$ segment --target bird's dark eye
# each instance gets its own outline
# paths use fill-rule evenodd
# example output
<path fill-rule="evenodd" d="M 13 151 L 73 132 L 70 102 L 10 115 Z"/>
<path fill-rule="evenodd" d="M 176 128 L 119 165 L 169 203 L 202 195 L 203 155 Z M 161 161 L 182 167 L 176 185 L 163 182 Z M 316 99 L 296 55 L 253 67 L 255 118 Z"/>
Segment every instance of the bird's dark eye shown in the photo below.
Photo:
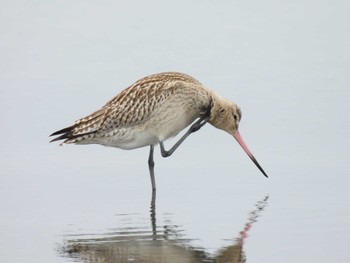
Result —
<path fill-rule="evenodd" d="M 220 111 L 220 114 L 225 114 L 225 109 L 220 109 L 219 113 Z"/>
<path fill-rule="evenodd" d="M 238 118 L 237 114 L 234 113 L 233 116 L 236 121 L 237 121 Z"/>

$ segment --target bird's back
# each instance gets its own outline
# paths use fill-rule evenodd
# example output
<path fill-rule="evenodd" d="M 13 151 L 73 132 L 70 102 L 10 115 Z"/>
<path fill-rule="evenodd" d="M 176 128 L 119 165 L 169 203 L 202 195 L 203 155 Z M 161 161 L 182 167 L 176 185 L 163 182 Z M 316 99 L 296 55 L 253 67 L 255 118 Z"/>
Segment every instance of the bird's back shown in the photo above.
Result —
<path fill-rule="evenodd" d="M 167 72 L 148 76 L 139 80 L 129 87 L 125 89 L 112 99 L 105 104 L 102 108 L 91 114 L 75 122 L 73 126 L 58 131 L 52 135 L 63 134 L 54 140 L 58 140 L 65 139 L 64 143 L 69 143 L 86 144 L 95 143 L 127 149 L 135 148 L 157 143 L 170 137 L 174 136 L 197 118 L 210 103 L 210 92 L 199 82 L 187 74 L 172 72 Z"/>

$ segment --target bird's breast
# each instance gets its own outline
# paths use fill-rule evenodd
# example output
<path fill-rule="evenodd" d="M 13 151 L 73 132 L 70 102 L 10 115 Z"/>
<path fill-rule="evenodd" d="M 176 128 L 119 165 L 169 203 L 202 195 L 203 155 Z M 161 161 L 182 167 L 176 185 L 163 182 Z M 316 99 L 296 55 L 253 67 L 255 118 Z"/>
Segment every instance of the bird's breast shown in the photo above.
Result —
<path fill-rule="evenodd" d="M 181 131 L 191 124 L 195 119 L 199 117 L 199 112 L 191 107 L 186 107 L 185 105 L 179 106 L 166 105 L 156 110 L 149 120 L 145 125 L 145 130 L 148 130 L 152 133 L 158 137 L 159 141 L 163 141 L 170 138 L 175 136 Z"/>

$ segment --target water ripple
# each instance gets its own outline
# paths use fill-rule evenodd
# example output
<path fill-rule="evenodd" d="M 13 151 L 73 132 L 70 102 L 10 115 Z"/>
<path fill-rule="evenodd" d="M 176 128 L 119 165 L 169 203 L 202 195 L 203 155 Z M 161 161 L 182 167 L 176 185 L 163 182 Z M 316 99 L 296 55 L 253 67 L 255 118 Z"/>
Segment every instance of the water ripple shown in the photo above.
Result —
<path fill-rule="evenodd" d="M 202 262 L 231 263 L 239 263 L 246 262 L 246 258 L 243 247 L 249 231 L 253 225 L 261 215 L 268 202 L 268 195 L 263 199 L 255 204 L 255 209 L 249 213 L 246 223 L 239 233 L 238 237 L 230 241 L 231 244 L 220 249 L 213 256 L 206 252 L 205 249 L 192 246 L 191 243 L 194 239 L 187 238 L 183 226 L 172 224 L 169 218 L 166 225 L 157 226 L 155 200 L 152 199 L 150 213 L 150 227 L 144 226 L 137 226 L 121 227 L 109 230 L 108 232 L 96 234 L 73 234 L 65 235 L 65 240 L 59 249 L 59 255 L 70 258 L 77 262 L 100 263 L 120 263 L 129 262 L 144 263 L 148 262 L 155 263 L 172 263 L 179 262 L 198 263 Z M 120 216 L 131 216 L 129 215 L 117 215 Z"/>

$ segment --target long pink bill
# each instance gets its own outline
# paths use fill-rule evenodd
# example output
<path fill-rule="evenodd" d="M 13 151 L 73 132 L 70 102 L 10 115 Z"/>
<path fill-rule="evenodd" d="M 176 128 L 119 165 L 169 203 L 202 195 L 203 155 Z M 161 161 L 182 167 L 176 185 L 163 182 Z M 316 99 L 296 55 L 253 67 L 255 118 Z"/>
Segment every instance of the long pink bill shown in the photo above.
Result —
<path fill-rule="evenodd" d="M 264 175 L 265 177 L 269 177 L 267 175 L 255 158 L 248 148 L 239 132 L 237 130 L 236 133 L 233 135 L 234 137 L 241 146 L 246 153 Z"/>

